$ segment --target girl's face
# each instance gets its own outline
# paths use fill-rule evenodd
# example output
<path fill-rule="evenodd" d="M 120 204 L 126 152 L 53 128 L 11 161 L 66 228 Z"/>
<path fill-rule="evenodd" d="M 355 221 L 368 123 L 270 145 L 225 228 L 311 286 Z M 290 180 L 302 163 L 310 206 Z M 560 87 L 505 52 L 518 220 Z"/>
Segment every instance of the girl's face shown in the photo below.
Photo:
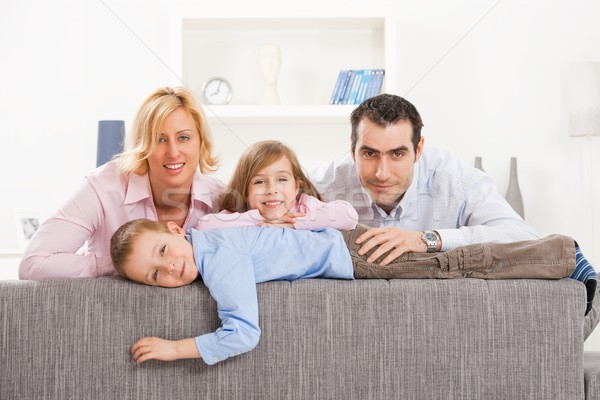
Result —
<path fill-rule="evenodd" d="M 248 201 L 251 209 L 257 209 L 266 221 L 279 220 L 292 209 L 295 204 L 299 189 L 299 185 L 293 175 L 291 164 L 287 157 L 283 156 L 280 159 L 262 169 L 255 175 L 250 180 L 248 191 Z"/>

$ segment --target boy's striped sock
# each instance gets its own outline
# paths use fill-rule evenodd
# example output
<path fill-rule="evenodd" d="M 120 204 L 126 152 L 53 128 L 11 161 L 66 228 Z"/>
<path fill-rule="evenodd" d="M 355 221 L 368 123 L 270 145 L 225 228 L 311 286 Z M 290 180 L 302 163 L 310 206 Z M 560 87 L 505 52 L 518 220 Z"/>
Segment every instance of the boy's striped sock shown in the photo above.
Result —
<path fill-rule="evenodd" d="M 587 292 L 587 302 L 585 316 L 591 310 L 592 304 L 596 289 L 597 280 L 597 274 L 593 267 L 583 255 L 578 245 L 576 243 L 576 268 L 570 276 L 570 278 L 583 282 L 586 286 Z"/>

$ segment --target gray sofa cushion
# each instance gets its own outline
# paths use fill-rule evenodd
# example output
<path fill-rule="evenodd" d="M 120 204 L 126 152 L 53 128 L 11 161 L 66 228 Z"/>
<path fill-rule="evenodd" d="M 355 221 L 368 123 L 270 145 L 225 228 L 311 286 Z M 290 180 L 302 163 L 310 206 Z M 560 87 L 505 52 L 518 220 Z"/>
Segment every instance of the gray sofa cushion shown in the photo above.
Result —
<path fill-rule="evenodd" d="M 219 326 L 215 303 L 201 282 L 173 290 L 139 285 L 117 278 L 0 282 L 0 310 L 2 314 L 0 382 L 0 398 L 184 399 L 297 399 L 328 398 L 351 399 L 387 398 L 426 399 L 583 399 L 583 317 L 581 307 L 585 300 L 584 286 L 572 280 L 548 281 L 526 280 L 486 281 L 474 279 L 454 280 L 369 280 L 343 281 L 314 279 L 289 282 L 270 282 L 258 285 L 262 333 L 260 344 L 252 351 L 211 367 L 198 360 L 183 360 L 167 363 L 152 360 L 137 366 L 128 350 L 143 335 L 179 339 L 212 331 Z"/>

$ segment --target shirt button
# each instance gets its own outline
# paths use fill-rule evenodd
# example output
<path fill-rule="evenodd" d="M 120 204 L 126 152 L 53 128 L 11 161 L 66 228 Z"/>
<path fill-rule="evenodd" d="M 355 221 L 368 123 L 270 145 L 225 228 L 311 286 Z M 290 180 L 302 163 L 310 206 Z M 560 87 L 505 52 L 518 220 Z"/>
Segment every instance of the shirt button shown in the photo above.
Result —
<path fill-rule="evenodd" d="M 219 361 L 219 358 L 217 357 L 213 357 L 212 361 L 215 363 Z"/>

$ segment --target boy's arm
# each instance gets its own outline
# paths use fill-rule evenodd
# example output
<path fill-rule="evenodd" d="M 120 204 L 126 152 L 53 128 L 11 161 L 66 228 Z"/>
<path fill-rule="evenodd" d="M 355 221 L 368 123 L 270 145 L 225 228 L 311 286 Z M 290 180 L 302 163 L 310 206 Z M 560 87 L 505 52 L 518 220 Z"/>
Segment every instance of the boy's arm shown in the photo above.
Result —
<path fill-rule="evenodd" d="M 257 345 L 261 333 L 258 323 L 258 304 L 256 290 L 256 281 L 252 259 L 252 253 L 253 243 L 251 231 L 243 230 L 228 230 L 220 235 L 229 235 L 230 243 L 236 243 L 232 247 L 221 244 L 210 254 L 205 254 L 202 261 L 203 275 L 203 280 L 217 304 L 217 310 L 222 326 L 214 332 L 196 337 L 195 344 L 204 361 L 210 365 L 251 350 Z"/>
<path fill-rule="evenodd" d="M 131 348 L 131 353 L 138 364 L 148 360 L 155 359 L 165 361 L 171 361 L 179 359 L 200 358 L 201 356 L 196 346 L 194 338 L 173 341 L 155 337 L 146 337 L 137 341 Z"/>

